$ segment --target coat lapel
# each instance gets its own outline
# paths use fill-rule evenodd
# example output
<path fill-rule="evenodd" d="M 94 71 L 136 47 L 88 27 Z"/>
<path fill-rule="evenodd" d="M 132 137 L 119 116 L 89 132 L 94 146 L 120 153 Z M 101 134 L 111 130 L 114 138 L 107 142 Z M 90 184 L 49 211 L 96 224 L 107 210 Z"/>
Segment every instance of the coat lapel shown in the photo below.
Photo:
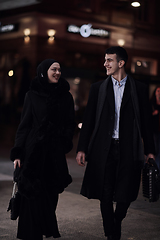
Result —
<path fill-rule="evenodd" d="M 126 82 L 124 91 L 121 105 L 121 109 L 123 109 L 123 108 L 131 96 L 130 89 L 130 84 L 129 79 L 128 77 Z"/>
<path fill-rule="evenodd" d="M 110 77 L 110 81 L 109 79 L 107 90 L 106 97 L 107 101 L 108 99 L 109 105 L 114 113 L 115 109 L 115 100 L 114 95 L 113 84 L 111 79 Z"/>
<path fill-rule="evenodd" d="M 89 146 L 89 149 L 91 148 L 93 140 L 96 134 L 97 130 L 99 126 L 99 123 L 101 115 L 105 101 L 107 93 L 108 95 L 109 93 L 108 100 L 109 102 L 112 107 L 114 106 L 114 102 L 113 98 L 114 100 L 113 86 L 111 80 L 111 78 L 109 77 L 101 84 L 98 95 L 98 100 L 96 114 L 96 119 L 95 126 L 92 136 Z M 109 89 L 108 87 L 109 84 Z M 89 152 L 89 150 L 87 151 Z"/>

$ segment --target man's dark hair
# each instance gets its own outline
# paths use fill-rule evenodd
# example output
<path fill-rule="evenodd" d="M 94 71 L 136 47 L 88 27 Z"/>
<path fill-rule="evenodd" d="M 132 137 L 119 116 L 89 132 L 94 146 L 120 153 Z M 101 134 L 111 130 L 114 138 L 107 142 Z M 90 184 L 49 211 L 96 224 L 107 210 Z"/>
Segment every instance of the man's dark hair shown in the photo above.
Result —
<path fill-rule="evenodd" d="M 123 47 L 117 46 L 113 46 L 111 47 L 106 50 L 106 54 L 116 54 L 117 55 L 117 59 L 118 63 L 120 60 L 124 60 L 125 62 L 125 66 L 126 64 L 128 59 L 128 55 L 126 51 Z"/>

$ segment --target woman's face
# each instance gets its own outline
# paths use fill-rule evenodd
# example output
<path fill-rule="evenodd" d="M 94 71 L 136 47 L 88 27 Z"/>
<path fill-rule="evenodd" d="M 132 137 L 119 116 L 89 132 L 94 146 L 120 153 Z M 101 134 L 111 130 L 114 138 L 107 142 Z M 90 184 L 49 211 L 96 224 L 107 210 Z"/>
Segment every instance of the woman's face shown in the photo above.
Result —
<path fill-rule="evenodd" d="M 58 83 L 59 77 L 60 79 L 61 73 L 60 64 L 56 62 L 54 62 L 50 67 L 47 72 L 48 78 L 49 83 Z"/>
<path fill-rule="evenodd" d="M 160 90 L 159 86 L 156 90 L 155 94 L 157 98 L 160 98 Z"/>

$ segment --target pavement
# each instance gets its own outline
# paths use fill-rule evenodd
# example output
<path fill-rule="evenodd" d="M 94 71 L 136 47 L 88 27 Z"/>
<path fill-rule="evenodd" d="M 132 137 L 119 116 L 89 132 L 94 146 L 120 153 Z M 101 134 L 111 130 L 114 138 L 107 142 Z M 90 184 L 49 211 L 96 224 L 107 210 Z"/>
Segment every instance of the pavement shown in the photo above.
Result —
<path fill-rule="evenodd" d="M 106 239 L 103 232 L 102 221 L 98 200 L 89 200 L 79 194 L 85 168 L 77 165 L 74 154 L 74 153 L 67 156 L 67 160 L 70 173 L 73 178 L 73 183 L 60 195 L 57 210 L 57 216 L 59 228 L 61 235 L 61 240 L 101 240 Z M 128 211 L 127 215 L 122 224 L 122 236 L 121 240 L 160 240 L 160 200 L 153 203 L 146 201 L 142 195 L 142 189 L 140 188 L 138 199 L 132 203 Z M 13 163 L 9 159 L 7 154 L 0 157 L 0 240 L 2 239 L 11 240 L 16 239 L 17 224 L 17 220 L 15 221 L 10 220 L 10 215 L 7 211 L 8 204 L 11 197 L 13 182 L 12 183 L 13 167 Z"/>

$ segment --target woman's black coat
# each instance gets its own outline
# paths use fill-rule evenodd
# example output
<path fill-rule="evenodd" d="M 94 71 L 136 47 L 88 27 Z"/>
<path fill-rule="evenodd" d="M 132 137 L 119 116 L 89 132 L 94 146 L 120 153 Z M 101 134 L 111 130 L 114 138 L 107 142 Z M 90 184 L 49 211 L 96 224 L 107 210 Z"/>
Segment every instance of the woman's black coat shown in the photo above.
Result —
<path fill-rule="evenodd" d="M 18 185 L 19 191 L 23 197 L 21 207 L 22 211 L 20 212 L 18 236 L 20 238 L 26 234 L 26 238 L 23 237 L 23 239 L 32 239 L 29 234 L 27 238 L 27 234 L 32 232 L 30 228 L 32 224 L 36 228 L 32 221 L 35 221 L 33 219 L 43 218 L 42 221 L 46 227 L 52 225 L 49 229 L 53 229 L 52 233 L 45 229 L 44 230 L 43 234 L 56 237 L 59 236 L 56 220 L 55 213 L 51 206 L 59 192 L 60 193 L 71 183 L 72 179 L 69 174 L 65 154 L 72 149 L 72 140 L 75 126 L 74 117 L 74 104 L 72 96 L 69 91 L 70 87 L 67 81 L 61 78 L 59 80 L 59 84 L 54 84 L 42 85 L 37 76 L 32 82 L 31 88 L 26 95 L 20 124 L 18 128 L 15 141 L 15 145 L 11 151 L 11 160 L 20 159 L 22 166 L 20 177 Z M 31 208 L 35 212 L 36 218 L 32 212 Z M 24 225 L 28 226 L 28 232 L 24 226 Z M 40 207 L 38 212 L 36 207 Z"/>
<path fill-rule="evenodd" d="M 119 135 L 120 141 L 120 162 L 118 167 L 114 200 L 122 202 L 134 201 L 137 197 L 139 188 L 141 173 L 141 169 L 143 165 L 144 157 L 141 138 L 143 137 L 145 154 L 154 153 L 153 139 L 150 127 L 150 121 L 148 105 L 147 90 L 145 85 L 137 81 L 134 82 L 135 89 L 134 90 L 137 96 L 137 103 L 134 102 L 135 95 L 131 93 L 131 87 L 134 80 L 128 76 L 125 88 L 120 111 Z M 102 195 L 106 162 L 107 164 L 107 158 L 110 147 L 114 124 L 115 109 L 114 104 L 114 95 L 112 81 L 110 77 L 109 77 L 104 81 L 99 82 L 92 85 L 81 131 L 77 151 L 85 151 L 88 161 L 81 190 L 81 194 L 89 198 L 101 199 Z M 99 101 L 100 95 L 105 95 L 103 101 Z M 135 108 L 139 108 L 138 114 L 135 114 Z M 104 86 L 100 94 L 99 93 L 102 83 Z M 133 101 L 135 104 L 136 107 L 133 106 Z M 107 85 L 103 84 L 107 81 Z"/>

